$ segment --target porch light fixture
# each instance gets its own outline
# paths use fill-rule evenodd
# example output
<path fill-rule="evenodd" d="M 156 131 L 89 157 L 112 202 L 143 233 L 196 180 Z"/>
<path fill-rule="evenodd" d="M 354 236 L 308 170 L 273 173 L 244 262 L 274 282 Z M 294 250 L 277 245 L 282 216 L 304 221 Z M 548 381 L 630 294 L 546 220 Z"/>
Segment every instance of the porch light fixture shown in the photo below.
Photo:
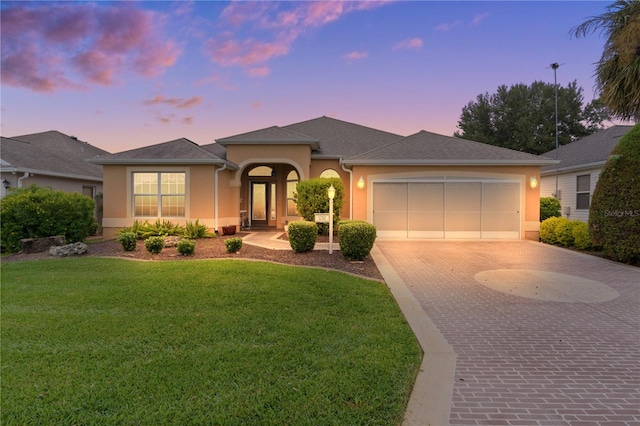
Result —
<path fill-rule="evenodd" d="M 332 254 L 333 250 L 333 222 L 334 208 L 333 201 L 335 197 L 335 188 L 331 184 L 327 192 L 330 206 L 329 207 L 329 254 Z"/>
<path fill-rule="evenodd" d="M 8 180 L 4 179 L 2 182 L 3 187 L 6 189 L 8 189 L 10 186 L 10 182 Z"/>
<path fill-rule="evenodd" d="M 536 177 L 535 176 L 531 176 L 530 179 L 530 185 L 531 189 L 535 189 L 538 185 L 538 182 Z"/>
<path fill-rule="evenodd" d="M 363 189 L 365 185 L 365 182 L 362 176 L 361 175 L 357 182 L 357 186 L 359 189 Z"/>

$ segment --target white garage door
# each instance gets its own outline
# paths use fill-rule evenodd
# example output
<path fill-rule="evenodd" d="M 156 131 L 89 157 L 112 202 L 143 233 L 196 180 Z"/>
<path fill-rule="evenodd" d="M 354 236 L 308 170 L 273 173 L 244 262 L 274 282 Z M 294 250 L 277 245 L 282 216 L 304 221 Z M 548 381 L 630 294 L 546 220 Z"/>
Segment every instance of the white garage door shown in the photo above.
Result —
<path fill-rule="evenodd" d="M 517 239 L 521 236 L 519 232 L 520 216 L 519 211 L 520 207 L 519 184 L 510 182 L 378 182 L 373 184 L 373 223 L 377 227 L 378 235 L 382 237 L 468 239 Z"/>

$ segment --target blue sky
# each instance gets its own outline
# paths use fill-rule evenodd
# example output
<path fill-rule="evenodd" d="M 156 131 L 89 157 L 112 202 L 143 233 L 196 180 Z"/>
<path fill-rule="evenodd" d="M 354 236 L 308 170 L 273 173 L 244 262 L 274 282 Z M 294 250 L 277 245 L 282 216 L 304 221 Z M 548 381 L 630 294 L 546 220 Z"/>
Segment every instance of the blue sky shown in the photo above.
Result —
<path fill-rule="evenodd" d="M 114 153 L 183 137 L 203 145 L 219 138 L 274 125 L 284 125 L 325 115 L 405 135 L 424 130 L 450 135 L 456 130 L 462 107 L 481 93 L 494 92 L 498 86 L 537 81 L 554 82 L 550 63 L 559 62 L 558 81 L 563 86 L 575 79 L 584 90 L 585 103 L 594 97 L 594 64 L 600 57 L 604 40 L 597 34 L 576 40 L 568 35 L 571 28 L 604 11 L 609 2 L 584 1 L 520 2 L 451 1 L 293 2 L 140 1 L 136 2 L 2 2 L 2 136 L 11 136 L 55 129 Z"/>

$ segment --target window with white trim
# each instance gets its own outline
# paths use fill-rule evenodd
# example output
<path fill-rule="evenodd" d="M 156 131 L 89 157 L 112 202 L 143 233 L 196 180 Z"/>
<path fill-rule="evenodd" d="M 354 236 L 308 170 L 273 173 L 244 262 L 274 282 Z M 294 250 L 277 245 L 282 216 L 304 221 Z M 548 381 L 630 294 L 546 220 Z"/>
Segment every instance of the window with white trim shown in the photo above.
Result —
<path fill-rule="evenodd" d="M 325 169 L 320 175 L 320 178 L 338 178 L 339 180 L 340 176 L 339 173 L 335 170 L 330 168 L 329 169 Z"/>
<path fill-rule="evenodd" d="M 186 186 L 185 181 L 186 174 L 182 172 L 133 172 L 133 194 L 134 216 L 153 217 L 185 217 Z"/>
<path fill-rule="evenodd" d="M 287 216 L 297 216 L 297 205 L 294 196 L 299 179 L 298 173 L 293 169 L 287 176 L 286 191 L 287 189 Z"/>
<path fill-rule="evenodd" d="M 590 174 L 577 176 L 576 185 L 576 210 L 585 210 L 589 209 L 590 203 Z"/>

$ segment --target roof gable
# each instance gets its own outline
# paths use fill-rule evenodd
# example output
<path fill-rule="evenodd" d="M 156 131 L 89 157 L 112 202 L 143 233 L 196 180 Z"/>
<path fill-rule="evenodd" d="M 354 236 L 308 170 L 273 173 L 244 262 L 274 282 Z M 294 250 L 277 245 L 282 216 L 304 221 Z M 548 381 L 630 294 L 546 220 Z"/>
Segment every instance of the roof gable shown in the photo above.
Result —
<path fill-rule="evenodd" d="M 582 166 L 603 164 L 616 146 L 621 137 L 633 128 L 633 126 L 620 125 L 616 125 L 600 131 L 555 149 L 541 155 L 545 157 L 560 160 L 558 170 L 578 168 Z M 556 165 L 541 168 L 542 172 L 556 170 Z"/>
<path fill-rule="evenodd" d="M 320 141 L 319 149 L 311 156 L 320 157 L 324 156 L 348 158 L 357 155 L 400 139 L 403 136 L 324 116 L 318 118 L 289 125 L 283 127 L 284 129 L 307 135 Z"/>
<path fill-rule="evenodd" d="M 544 164 L 552 161 L 535 155 L 460 138 L 441 135 L 429 132 L 423 130 L 415 134 L 351 158 L 344 162 L 348 164 L 445 164 L 453 165 L 468 164 Z"/>
<path fill-rule="evenodd" d="M 2 167 L 11 167 L 21 170 L 27 170 L 46 174 L 47 172 L 60 175 L 72 175 L 80 177 L 87 177 L 102 178 L 102 166 L 90 164 L 86 160 L 110 153 L 92 145 L 57 131 L 47 131 L 45 132 L 2 138 L 2 149 L 0 154 L 2 161 Z"/>
<path fill-rule="evenodd" d="M 313 150 L 318 148 L 318 139 L 313 138 L 302 134 L 276 126 L 271 127 L 225 138 L 217 139 L 216 142 L 224 146 L 236 144 L 310 144 Z"/>

